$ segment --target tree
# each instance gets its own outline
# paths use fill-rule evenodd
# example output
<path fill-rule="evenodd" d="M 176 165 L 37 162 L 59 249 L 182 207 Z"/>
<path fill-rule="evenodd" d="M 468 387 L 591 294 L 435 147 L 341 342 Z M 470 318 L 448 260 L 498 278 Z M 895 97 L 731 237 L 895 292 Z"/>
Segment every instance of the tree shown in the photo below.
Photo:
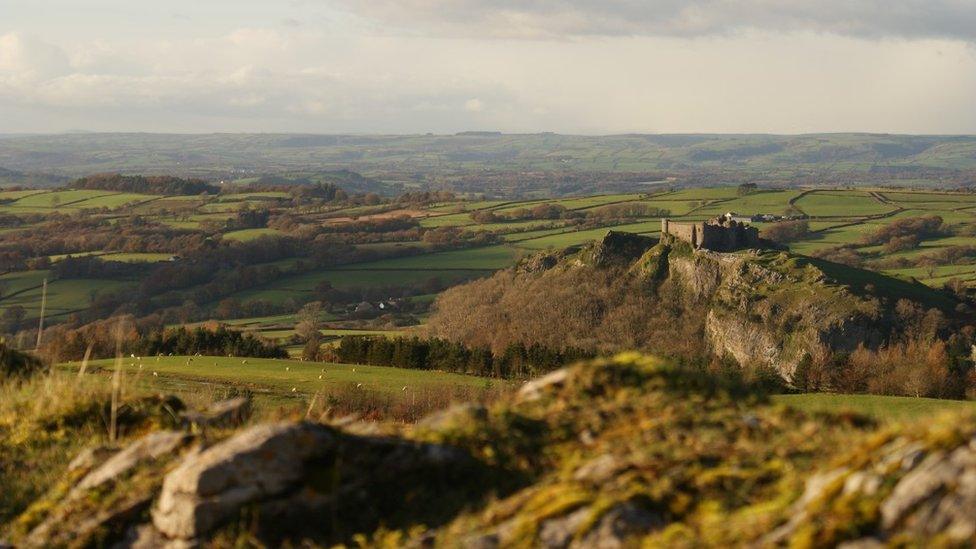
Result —
<path fill-rule="evenodd" d="M 298 321 L 295 327 L 296 333 L 306 341 L 311 341 L 319 338 L 320 321 L 322 310 L 322 304 L 316 301 L 305 304 L 297 314 Z"/>
<path fill-rule="evenodd" d="M 0 320 L 0 329 L 5 333 L 14 333 L 20 329 L 22 323 L 26 316 L 26 310 L 21 305 L 15 305 L 5 309 Z"/>
<path fill-rule="evenodd" d="M 757 191 L 758 187 L 755 183 L 742 183 L 737 188 L 737 195 L 742 196 L 747 195 Z"/>
<path fill-rule="evenodd" d="M 799 240 L 809 235 L 809 223 L 805 220 L 794 220 L 774 223 L 763 227 L 761 233 L 764 238 L 781 243 L 787 243 Z"/>
<path fill-rule="evenodd" d="M 317 361 L 320 357 L 320 349 L 322 341 L 321 335 L 316 331 L 307 338 L 302 353 L 302 357 L 304 360 Z"/>

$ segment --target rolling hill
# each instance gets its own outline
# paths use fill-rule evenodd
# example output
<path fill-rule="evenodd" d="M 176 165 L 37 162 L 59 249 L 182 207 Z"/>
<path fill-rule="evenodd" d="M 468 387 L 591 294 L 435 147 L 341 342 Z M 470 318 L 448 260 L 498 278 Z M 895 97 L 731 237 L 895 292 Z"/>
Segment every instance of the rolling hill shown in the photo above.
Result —
<path fill-rule="evenodd" d="M 0 165 L 23 171 L 45 170 L 75 176 L 108 171 L 244 177 L 266 173 L 310 172 L 351 169 L 371 174 L 397 174 L 407 180 L 418 174 L 448 175 L 467 170 L 633 173 L 649 172 L 686 177 L 691 180 L 715 180 L 715 174 L 750 174 L 771 181 L 829 181 L 855 184 L 868 180 L 930 184 L 971 182 L 976 165 L 976 136 L 938 136 L 871 134 L 815 134 L 797 135 L 637 134 L 596 136 L 540 134 L 467 133 L 455 135 L 304 135 L 282 134 L 71 134 L 11 137 L 0 141 Z"/>

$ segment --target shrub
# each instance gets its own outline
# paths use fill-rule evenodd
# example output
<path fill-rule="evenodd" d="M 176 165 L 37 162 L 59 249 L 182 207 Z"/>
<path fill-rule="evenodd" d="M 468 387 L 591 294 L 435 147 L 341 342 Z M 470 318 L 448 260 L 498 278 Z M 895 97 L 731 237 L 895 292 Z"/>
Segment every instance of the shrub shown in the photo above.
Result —
<path fill-rule="evenodd" d="M 790 220 L 771 224 L 762 228 L 762 237 L 780 243 L 787 243 L 799 240 L 809 235 L 809 223 L 805 220 Z"/>
<path fill-rule="evenodd" d="M 42 366 L 41 361 L 31 355 L 9 348 L 4 342 L 0 341 L 0 382 L 6 378 L 21 377 L 26 377 L 40 370 Z"/>

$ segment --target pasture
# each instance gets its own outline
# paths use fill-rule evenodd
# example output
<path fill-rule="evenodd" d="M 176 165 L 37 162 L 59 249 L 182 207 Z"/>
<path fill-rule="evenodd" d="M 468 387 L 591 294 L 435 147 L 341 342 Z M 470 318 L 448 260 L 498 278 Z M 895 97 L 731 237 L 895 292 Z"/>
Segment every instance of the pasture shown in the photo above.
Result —
<path fill-rule="evenodd" d="M 830 217 L 851 218 L 878 215 L 895 211 L 897 206 L 883 203 L 866 192 L 858 191 L 816 191 L 807 194 L 795 201 L 795 205 L 810 217 Z"/>
<path fill-rule="evenodd" d="M 426 413 L 449 405 L 453 402 L 484 400 L 505 391 L 513 384 L 505 381 L 437 371 L 404 369 L 378 366 L 309 362 L 287 359 L 270 359 L 199 356 L 168 356 L 164 357 L 126 357 L 122 360 L 123 384 L 155 392 L 171 393 L 193 402 L 216 401 L 234 394 L 251 394 L 258 414 L 305 413 L 312 410 L 317 414 L 332 410 L 339 413 L 377 414 L 395 419 L 413 420 Z M 116 364 L 114 359 L 90 361 L 86 368 L 90 375 L 100 376 L 109 384 Z M 82 365 L 76 361 L 59 365 L 60 370 L 71 373 L 78 372 Z"/>
<path fill-rule="evenodd" d="M 914 420 L 943 413 L 967 410 L 976 413 L 976 401 L 969 401 L 859 394 L 852 395 L 826 393 L 809 393 L 805 394 L 775 395 L 771 399 L 775 403 L 785 405 L 809 413 L 830 413 L 853 412 L 873 417 L 884 422 L 901 422 Z"/>

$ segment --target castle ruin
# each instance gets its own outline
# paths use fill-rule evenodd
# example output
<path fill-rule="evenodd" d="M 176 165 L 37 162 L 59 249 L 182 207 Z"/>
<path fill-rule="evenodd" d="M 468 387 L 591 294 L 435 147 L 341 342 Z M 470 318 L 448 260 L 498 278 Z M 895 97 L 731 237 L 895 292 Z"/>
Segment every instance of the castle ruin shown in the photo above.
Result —
<path fill-rule="evenodd" d="M 674 238 L 690 243 L 694 249 L 703 249 L 721 252 L 729 252 L 747 248 L 755 248 L 760 247 L 760 241 L 758 229 L 741 222 L 734 220 L 735 214 L 729 213 L 712 219 L 701 222 L 675 222 L 663 217 L 661 231 L 662 235 L 669 235 Z"/>

